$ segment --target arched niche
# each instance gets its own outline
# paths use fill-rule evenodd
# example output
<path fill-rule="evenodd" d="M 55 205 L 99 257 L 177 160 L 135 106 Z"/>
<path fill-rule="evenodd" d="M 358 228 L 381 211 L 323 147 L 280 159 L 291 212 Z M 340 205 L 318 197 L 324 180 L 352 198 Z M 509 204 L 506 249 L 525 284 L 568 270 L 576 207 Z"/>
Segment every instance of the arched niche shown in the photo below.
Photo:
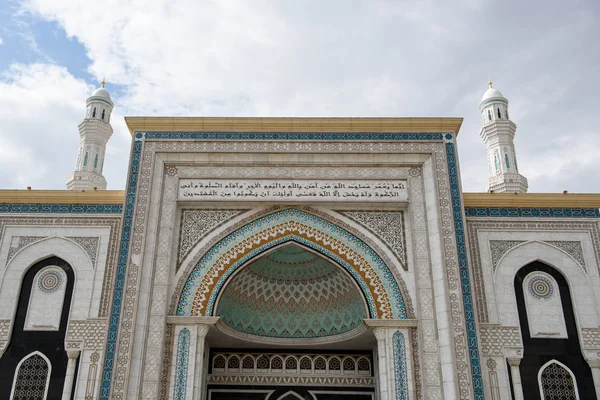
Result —
<path fill-rule="evenodd" d="M 71 319 L 85 319 L 89 317 L 93 283 L 95 272 L 89 256 L 80 246 L 69 240 L 63 238 L 53 237 L 33 243 L 18 252 L 11 260 L 6 267 L 0 286 L 0 319 L 13 319 L 15 312 L 23 278 L 30 267 L 40 261 L 50 257 L 57 257 L 65 261 L 71 266 L 74 276 L 74 296 L 77 300 L 77 305 L 71 310 Z"/>
<path fill-rule="evenodd" d="M 574 373 L 580 383 L 579 394 L 580 398 L 596 398 L 591 370 L 582 353 L 579 334 L 580 330 L 575 317 L 573 300 L 574 296 L 573 288 L 563 274 L 555 268 L 538 261 L 534 261 L 518 270 L 515 277 L 514 282 L 523 350 L 523 357 L 519 364 L 523 393 L 527 399 L 535 400 L 547 398 L 551 399 L 556 398 L 551 396 L 540 397 L 539 372 L 548 361 L 553 360 L 559 362 Z M 540 311 L 538 307 L 537 313 L 548 313 L 546 321 L 534 321 L 532 325 L 530 318 L 537 318 L 535 309 L 533 315 L 527 309 L 527 297 L 540 297 L 540 302 L 555 302 L 542 306 L 551 309 Z M 552 313 L 558 313 L 563 317 L 566 330 L 565 335 L 536 335 L 536 324 L 549 333 L 553 333 L 557 331 L 556 321 L 551 320 Z M 530 283 L 539 287 L 531 287 Z"/>
<path fill-rule="evenodd" d="M 393 273 L 377 253 L 359 238 L 346 230 L 318 216 L 296 209 L 284 209 L 259 218 L 243 226 L 224 237 L 205 253 L 189 275 L 181 278 L 185 280 L 178 298 L 176 315 L 213 315 L 216 301 L 228 279 L 239 269 L 261 254 L 287 242 L 296 242 L 321 254 L 343 268 L 357 283 L 367 303 L 370 318 L 397 319 L 407 318 L 404 296 Z"/>
<path fill-rule="evenodd" d="M 52 366 L 48 388 L 48 398 L 60 398 L 63 388 L 68 358 L 64 348 L 67 325 L 70 316 L 71 302 L 74 291 L 75 276 L 70 264 L 57 257 L 49 257 L 36 262 L 26 270 L 22 279 L 18 286 L 19 290 L 18 299 L 14 316 L 11 335 L 6 349 L 0 358 L 0 398 L 9 398 L 11 389 L 12 379 L 19 363 L 25 355 L 36 351 L 43 353 Z M 64 274 L 64 296 L 60 313 L 60 321 L 57 329 L 41 330 L 29 330 L 25 329 L 27 315 L 29 310 L 31 295 L 35 286 L 39 284 L 40 272 L 61 269 Z"/>
<path fill-rule="evenodd" d="M 519 326 L 519 320 L 514 283 L 515 276 L 521 268 L 534 262 L 539 262 L 545 264 L 559 272 L 565 278 L 570 290 L 573 300 L 573 306 L 578 327 L 597 327 L 600 322 L 597 304 L 590 280 L 579 265 L 570 256 L 550 245 L 539 242 L 527 242 L 512 249 L 499 261 L 493 279 L 493 286 L 486 289 L 486 293 L 493 293 L 493 298 L 489 299 L 488 304 L 497 308 L 490 310 L 490 316 L 495 315 L 500 324 L 506 326 Z"/>

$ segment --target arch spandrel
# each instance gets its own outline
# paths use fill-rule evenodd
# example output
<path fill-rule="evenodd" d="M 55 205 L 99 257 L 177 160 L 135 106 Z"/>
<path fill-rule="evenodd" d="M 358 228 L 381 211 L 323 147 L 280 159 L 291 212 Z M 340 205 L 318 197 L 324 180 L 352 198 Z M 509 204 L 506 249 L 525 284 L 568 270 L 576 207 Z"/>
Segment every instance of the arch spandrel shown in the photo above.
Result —
<path fill-rule="evenodd" d="M 209 316 L 214 314 L 215 303 L 221 291 L 230 277 L 240 268 L 266 251 L 287 242 L 296 242 L 313 250 L 330 259 L 340 266 L 354 278 L 365 298 L 371 319 L 407 319 L 406 308 L 403 295 L 392 272 L 378 254 L 359 238 L 346 230 L 318 216 L 296 209 L 284 209 L 259 218 L 232 232 L 218 242 L 205 253 L 186 280 L 177 305 L 176 314 L 195 316 L 200 315 Z"/>

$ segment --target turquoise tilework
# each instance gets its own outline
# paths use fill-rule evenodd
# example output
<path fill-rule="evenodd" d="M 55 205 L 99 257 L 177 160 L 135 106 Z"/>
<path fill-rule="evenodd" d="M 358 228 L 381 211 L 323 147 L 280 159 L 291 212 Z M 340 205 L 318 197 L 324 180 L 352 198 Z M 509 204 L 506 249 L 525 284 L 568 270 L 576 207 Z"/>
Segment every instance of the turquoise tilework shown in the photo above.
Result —
<path fill-rule="evenodd" d="M 174 392 L 174 400 L 186 400 L 187 379 L 188 373 L 190 338 L 190 332 L 188 328 L 182 328 L 178 335 L 178 346 L 177 348 Z"/>
<path fill-rule="evenodd" d="M 42 213 L 54 213 L 77 214 L 118 214 L 122 213 L 123 207 L 121 204 L 113 204 L 109 205 L 97 204 L 22 204 L 2 203 L 0 206 L 0 213 L 17 214 L 31 213 L 35 214 Z"/>
<path fill-rule="evenodd" d="M 311 227 L 323 233 L 340 241 L 355 251 L 371 265 L 380 279 L 389 298 L 394 318 L 406 319 L 406 311 L 403 296 L 392 273 L 380 257 L 367 245 L 349 232 L 317 216 L 295 209 L 285 209 L 258 219 L 232 233 L 213 246 L 203 257 L 193 270 L 183 289 L 177 309 L 177 315 L 192 315 L 192 303 L 204 276 L 211 267 L 212 263 L 238 243 L 276 225 L 286 222 L 298 222 Z M 357 271 L 343 259 L 327 249 L 317 244 L 295 235 L 288 235 L 274 240 L 255 249 L 230 266 L 220 278 L 210 296 L 205 315 L 212 315 L 216 299 L 228 278 L 241 266 L 270 248 L 289 241 L 294 241 L 313 249 L 341 265 L 358 283 L 366 299 L 371 318 L 378 318 L 375 302 L 366 283 Z"/>
<path fill-rule="evenodd" d="M 393 352 L 394 360 L 395 384 L 396 400 L 409 400 L 408 393 L 407 366 L 406 360 L 407 356 L 406 351 L 405 338 L 402 332 L 396 331 L 393 335 Z"/>
<path fill-rule="evenodd" d="M 600 209 L 596 208 L 511 208 L 493 207 L 489 208 L 483 207 L 465 207 L 465 213 L 467 217 L 523 217 L 546 218 L 600 218 Z"/>

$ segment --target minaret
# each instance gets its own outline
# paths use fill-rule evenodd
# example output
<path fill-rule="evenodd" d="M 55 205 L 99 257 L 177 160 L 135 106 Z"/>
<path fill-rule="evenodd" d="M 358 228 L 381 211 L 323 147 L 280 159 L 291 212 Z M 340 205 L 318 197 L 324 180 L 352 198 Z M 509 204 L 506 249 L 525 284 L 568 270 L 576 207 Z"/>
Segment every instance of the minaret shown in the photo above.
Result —
<path fill-rule="evenodd" d="M 110 122 L 111 113 L 113 109 L 114 105 L 108 92 L 104 87 L 105 83 L 103 79 L 101 88 L 96 89 L 86 101 L 86 113 L 85 117 L 78 127 L 80 136 L 80 143 L 77 161 L 75 169 L 67 178 L 67 189 L 72 190 L 92 190 L 94 189 L 105 190 L 107 185 L 106 180 L 102 174 L 106 145 L 113 132 Z"/>
<path fill-rule="evenodd" d="M 479 106 L 483 124 L 481 128 L 480 135 L 487 147 L 489 172 L 489 178 L 487 188 L 487 192 L 526 193 L 528 188 L 527 179 L 518 172 L 517 158 L 514 143 L 514 138 L 516 130 L 516 124 L 509 119 L 508 108 L 508 101 L 499 90 L 494 89 L 490 80 L 489 88 L 484 94 Z"/>

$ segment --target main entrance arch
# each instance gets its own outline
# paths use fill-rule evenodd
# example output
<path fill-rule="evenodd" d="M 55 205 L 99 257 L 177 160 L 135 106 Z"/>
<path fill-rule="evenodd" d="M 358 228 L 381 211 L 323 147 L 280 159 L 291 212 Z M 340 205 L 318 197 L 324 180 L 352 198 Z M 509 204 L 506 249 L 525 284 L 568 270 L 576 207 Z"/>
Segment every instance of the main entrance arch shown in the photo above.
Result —
<path fill-rule="evenodd" d="M 409 390 L 406 378 L 392 388 L 392 377 L 375 379 L 376 364 L 381 371 L 398 370 L 405 374 L 413 370 L 408 351 L 400 354 L 393 344 L 393 334 L 400 331 L 407 338 L 414 320 L 408 320 L 404 294 L 394 273 L 373 248 L 353 233 L 322 217 L 303 210 L 288 208 L 262 216 L 228 233 L 204 253 L 182 285 L 173 321 L 174 333 L 172 353 L 175 361 L 186 359 L 196 378 L 202 372 L 209 398 L 222 399 L 244 398 L 236 394 L 256 390 L 254 397 L 264 399 L 277 391 L 276 399 L 287 391 L 309 393 L 317 399 L 330 398 L 331 391 L 340 398 L 371 399 L 377 386 L 379 391 L 405 393 Z M 184 378 L 189 375 L 184 368 L 176 368 L 173 372 L 181 371 L 181 376 L 170 375 L 173 383 L 200 391 L 197 381 L 193 385 Z M 379 328 L 368 329 L 365 321 L 377 321 Z M 189 346 L 179 345 L 185 342 L 186 335 L 190 336 Z M 197 356 L 204 353 L 207 359 L 201 362 Z M 210 346 L 210 352 L 203 352 L 204 346 Z"/>
<path fill-rule="evenodd" d="M 334 262 L 348 272 L 357 283 L 367 303 L 370 319 L 406 319 L 407 315 L 404 296 L 391 270 L 374 250 L 360 239 L 346 230 L 318 216 L 300 210 L 289 208 L 261 217 L 229 234 L 209 249 L 194 268 L 183 286 L 176 309 L 176 316 L 213 316 L 216 301 L 230 277 L 239 269 L 264 252 L 288 242 L 296 242 L 319 253 Z"/>

